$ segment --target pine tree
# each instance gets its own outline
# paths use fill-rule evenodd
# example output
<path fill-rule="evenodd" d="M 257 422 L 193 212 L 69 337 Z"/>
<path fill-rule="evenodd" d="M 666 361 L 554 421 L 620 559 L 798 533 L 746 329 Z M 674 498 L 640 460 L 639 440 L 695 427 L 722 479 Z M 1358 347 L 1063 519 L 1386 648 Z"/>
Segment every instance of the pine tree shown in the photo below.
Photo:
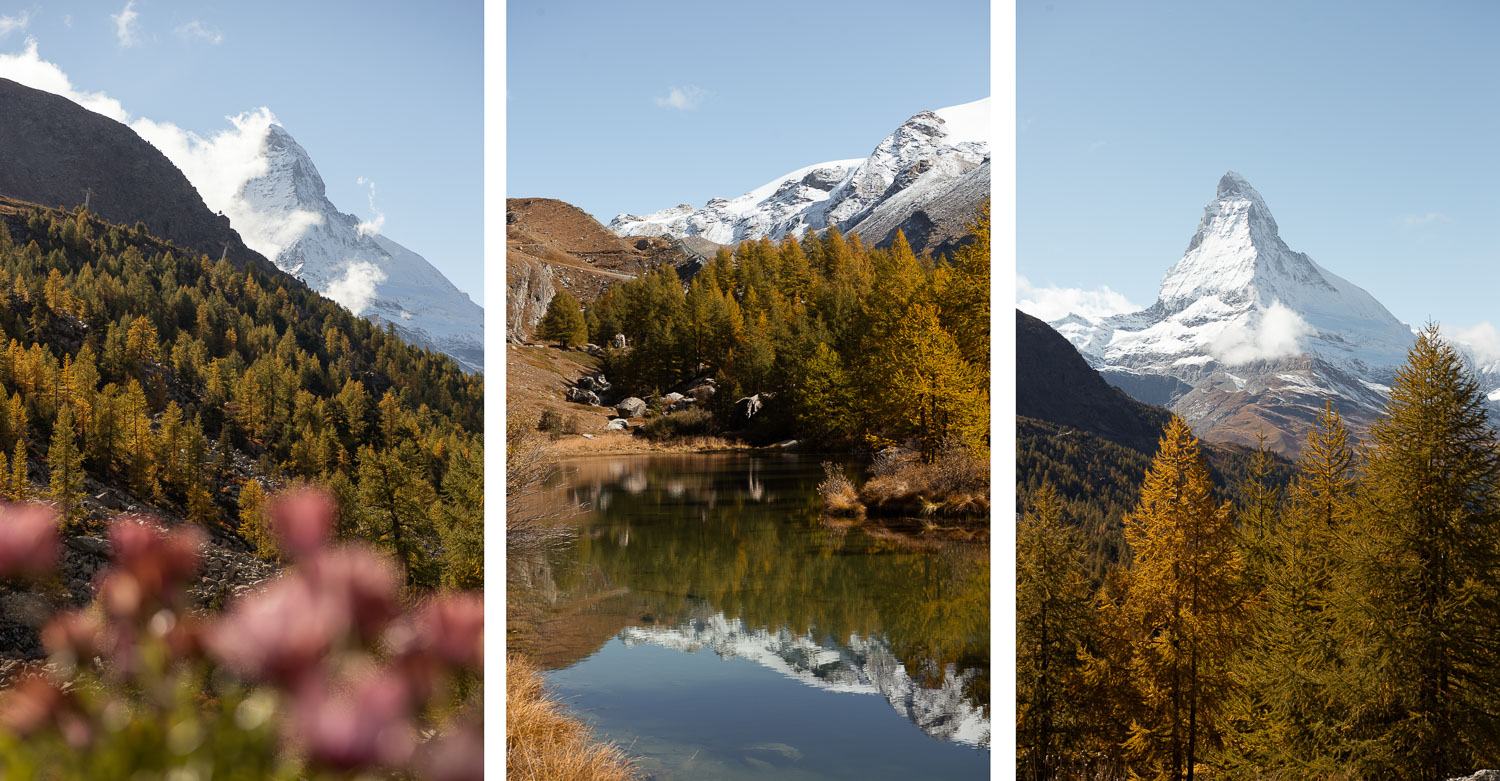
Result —
<path fill-rule="evenodd" d="M 1215 501 L 1207 468 L 1188 425 L 1175 415 L 1169 421 L 1143 485 L 1139 505 L 1125 517 L 1125 534 L 1134 560 L 1126 576 L 1124 600 L 1119 613 L 1134 644 L 1126 667 L 1139 710 L 1125 747 L 1135 774 L 1166 779 L 1192 779 L 1199 761 L 1219 739 L 1221 703 L 1231 686 L 1227 668 L 1240 635 L 1241 565 L 1235 544 L 1231 505 Z"/>
<path fill-rule="evenodd" d="M 1339 593 L 1339 639 L 1349 656 L 1340 694 L 1351 710 L 1350 731 L 1355 737 L 1355 767 L 1366 775 L 1444 778 L 1500 762 L 1500 606 L 1496 585 L 1500 575 L 1500 458 L 1481 389 L 1457 351 L 1430 324 L 1420 335 L 1392 384 L 1385 416 L 1373 425 L 1366 474 L 1366 497 L 1347 538 L 1349 574 Z"/>
<path fill-rule="evenodd" d="M 54 424 L 47 459 L 50 475 L 50 488 L 51 498 L 58 503 L 60 512 L 65 522 L 77 519 L 84 493 L 83 458 L 74 441 L 75 436 L 72 409 L 65 405 L 60 410 Z"/>
<path fill-rule="evenodd" d="M 1062 521 L 1062 507 L 1052 486 L 1048 483 L 1029 497 L 1029 507 L 1017 528 L 1016 601 L 1017 771 L 1019 778 L 1042 781 L 1076 773 L 1088 754 L 1089 716 L 1082 696 L 1084 664 L 1080 653 L 1096 633 L 1097 612 L 1091 586 L 1084 568 L 1082 541 L 1078 531 Z"/>
<path fill-rule="evenodd" d="M 538 335 L 543 339 L 556 342 L 566 347 L 577 347 L 588 341 L 588 332 L 579 303 L 575 297 L 565 289 L 561 289 L 554 296 L 538 327 Z"/>

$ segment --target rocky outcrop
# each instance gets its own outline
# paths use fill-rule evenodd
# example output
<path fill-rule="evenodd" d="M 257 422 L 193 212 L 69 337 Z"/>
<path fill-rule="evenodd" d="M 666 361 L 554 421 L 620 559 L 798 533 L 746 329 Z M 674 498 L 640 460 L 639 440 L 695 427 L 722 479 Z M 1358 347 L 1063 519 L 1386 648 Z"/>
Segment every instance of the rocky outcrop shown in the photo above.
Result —
<path fill-rule="evenodd" d="M 552 272 L 547 265 L 533 260 L 513 257 L 507 260 L 507 319 L 506 330 L 507 342 L 524 343 L 530 340 L 557 291 Z"/>

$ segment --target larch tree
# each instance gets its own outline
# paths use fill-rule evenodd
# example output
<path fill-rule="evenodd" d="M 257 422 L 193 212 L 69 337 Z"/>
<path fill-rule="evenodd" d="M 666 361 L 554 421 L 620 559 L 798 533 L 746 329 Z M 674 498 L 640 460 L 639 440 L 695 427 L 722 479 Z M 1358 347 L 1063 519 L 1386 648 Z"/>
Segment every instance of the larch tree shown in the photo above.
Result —
<path fill-rule="evenodd" d="M 1349 654 L 1340 695 L 1351 710 L 1347 728 L 1354 740 L 1353 768 L 1366 775 L 1442 778 L 1500 764 L 1500 603 L 1500 454 L 1486 411 L 1486 398 L 1458 351 L 1431 324 L 1421 332 L 1392 385 L 1385 415 L 1372 426 L 1364 496 L 1346 539 L 1349 572 L 1339 593 L 1339 641 Z"/>
<path fill-rule="evenodd" d="M 1126 667 L 1138 710 L 1124 747 L 1134 775 L 1161 779 L 1193 779 L 1199 760 L 1220 740 L 1222 703 L 1230 687 L 1229 663 L 1240 638 L 1244 598 L 1231 504 L 1217 502 L 1199 445 L 1186 423 L 1175 415 L 1170 419 L 1143 484 L 1139 505 L 1125 516 L 1125 535 L 1133 557 L 1119 614 L 1133 643 Z"/>
<path fill-rule="evenodd" d="M 1356 494 L 1356 457 L 1346 425 L 1331 404 L 1327 404 L 1311 430 L 1298 461 L 1298 470 L 1281 508 L 1280 523 L 1264 549 L 1264 578 L 1246 652 L 1236 664 L 1236 687 L 1230 709 L 1236 735 L 1224 761 L 1228 767 L 1248 773 L 1327 776 L 1337 773 L 1342 763 L 1341 736 L 1336 726 L 1342 719 L 1331 691 L 1342 662 L 1342 648 L 1334 633 L 1329 600 L 1342 564 L 1338 554 Z"/>
<path fill-rule="evenodd" d="M 538 326 L 538 335 L 543 339 L 556 342 L 567 347 L 574 347 L 584 344 L 588 339 L 588 333 L 579 301 L 565 289 L 561 289 L 554 296 Z"/>
<path fill-rule="evenodd" d="M 50 472 L 49 483 L 51 498 L 58 503 L 60 513 L 66 522 L 77 519 L 84 493 L 84 471 L 82 454 L 76 446 L 72 409 L 65 404 L 60 410 L 54 424 L 47 460 Z"/>
<path fill-rule="evenodd" d="M 1085 763 L 1090 736 L 1087 702 L 1080 694 L 1085 690 L 1083 651 L 1096 632 L 1097 606 L 1085 567 L 1081 534 L 1063 521 L 1061 503 L 1050 483 L 1030 495 L 1029 506 L 1017 528 L 1016 602 L 1017 776 L 1030 781 L 1044 781 L 1068 775 Z"/>

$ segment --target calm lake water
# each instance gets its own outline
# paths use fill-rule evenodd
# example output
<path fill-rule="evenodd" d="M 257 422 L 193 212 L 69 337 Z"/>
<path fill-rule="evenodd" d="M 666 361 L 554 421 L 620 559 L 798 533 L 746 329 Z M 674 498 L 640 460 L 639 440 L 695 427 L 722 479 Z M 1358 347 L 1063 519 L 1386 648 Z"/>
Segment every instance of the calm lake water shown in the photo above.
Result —
<path fill-rule="evenodd" d="M 737 455 L 629 456 L 570 460 L 545 494 L 512 505 L 510 512 L 567 514 L 578 535 L 554 551 L 510 561 L 508 643 L 543 663 L 551 687 L 604 736 L 627 747 L 653 779 L 954 779 L 989 778 L 989 587 L 987 546 L 929 541 L 823 522 L 815 489 L 823 474 L 815 457 Z"/>

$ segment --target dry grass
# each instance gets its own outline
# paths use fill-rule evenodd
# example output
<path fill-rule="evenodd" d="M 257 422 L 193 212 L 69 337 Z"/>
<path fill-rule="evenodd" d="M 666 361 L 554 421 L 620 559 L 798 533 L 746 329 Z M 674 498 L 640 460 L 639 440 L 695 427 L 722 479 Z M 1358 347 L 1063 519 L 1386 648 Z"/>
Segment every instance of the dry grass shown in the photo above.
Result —
<path fill-rule="evenodd" d="M 865 512 L 864 505 L 860 502 L 858 493 L 842 466 L 831 462 L 823 462 L 822 466 L 827 477 L 819 484 L 818 489 L 823 499 L 825 512 L 835 516 L 863 516 Z"/>
<path fill-rule="evenodd" d="M 589 726 L 573 717 L 546 691 L 538 668 L 522 656 L 510 655 L 507 662 L 506 698 L 506 778 L 524 781 L 626 781 L 640 778 L 632 761 L 616 744 L 595 742 Z"/>
<path fill-rule="evenodd" d="M 595 438 L 565 437 L 553 443 L 554 452 L 561 458 L 608 455 L 656 453 L 708 453 L 742 451 L 755 449 L 746 443 L 717 436 L 686 437 L 665 441 L 655 441 L 621 432 L 600 432 Z"/>
<path fill-rule="evenodd" d="M 943 448 L 934 464 L 925 464 L 913 457 L 883 456 L 873 467 L 874 476 L 859 490 L 859 499 L 872 514 L 954 518 L 987 517 L 989 510 L 989 479 L 988 462 L 973 455 L 965 448 L 955 443 Z"/>

